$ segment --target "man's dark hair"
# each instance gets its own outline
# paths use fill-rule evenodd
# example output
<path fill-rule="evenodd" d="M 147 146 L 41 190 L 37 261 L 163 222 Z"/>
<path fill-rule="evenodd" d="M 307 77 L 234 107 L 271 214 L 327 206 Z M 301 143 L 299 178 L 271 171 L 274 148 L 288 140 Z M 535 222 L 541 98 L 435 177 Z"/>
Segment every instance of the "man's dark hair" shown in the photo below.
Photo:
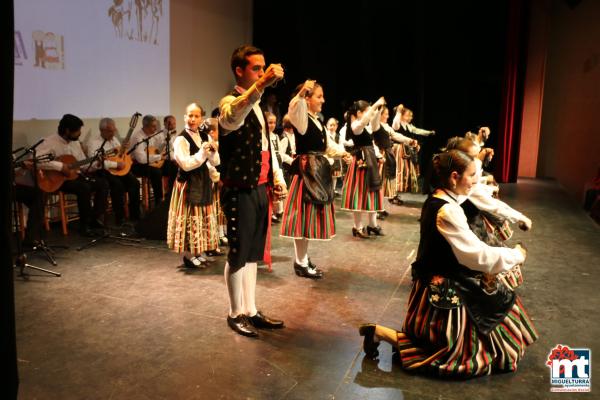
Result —
<path fill-rule="evenodd" d="M 58 129 L 58 133 L 61 135 L 65 134 L 68 129 L 71 132 L 79 130 L 84 124 L 82 120 L 78 117 L 74 115 L 70 114 L 64 114 L 59 123 Z"/>
<path fill-rule="evenodd" d="M 243 45 L 235 49 L 231 57 L 231 69 L 235 77 L 236 70 L 237 66 L 243 69 L 248 65 L 247 57 L 258 54 L 260 55 L 264 55 L 264 52 L 260 49 L 256 47 L 249 45 Z"/>

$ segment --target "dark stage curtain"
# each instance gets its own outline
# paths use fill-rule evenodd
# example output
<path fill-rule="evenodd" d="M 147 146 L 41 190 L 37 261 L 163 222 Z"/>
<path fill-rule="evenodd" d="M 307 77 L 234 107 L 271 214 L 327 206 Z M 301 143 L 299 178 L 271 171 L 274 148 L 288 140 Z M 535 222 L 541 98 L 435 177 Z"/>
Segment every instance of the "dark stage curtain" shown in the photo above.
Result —
<path fill-rule="evenodd" d="M 2 240 L 4 244 L 2 252 L 2 272 L 0 276 L 0 340 L 2 367 L 0 386 L 3 399 L 16 399 L 18 388 L 18 372 L 17 368 L 14 297 L 13 266 L 11 251 L 11 202 L 12 184 L 11 180 L 12 154 L 13 85 L 14 79 L 14 0 L 0 2 L 0 12 L 3 16 L 1 25 L 2 37 L 0 53 L 5 54 L 6 58 L 2 70 L 2 106 L 0 110 L 1 152 L 0 158 L 2 165 L 2 192 L 6 194 L 3 198 L 0 216 L 2 229 Z"/>
<path fill-rule="evenodd" d="M 495 177 L 501 183 L 516 182 L 518 167 L 519 150 L 521 131 L 523 96 L 523 88 L 526 65 L 526 59 L 527 31 L 526 26 L 527 19 L 528 1 L 510 0 L 508 7 L 508 26 L 506 42 L 505 63 L 502 92 L 502 106 L 499 121 L 499 136 L 496 154 L 495 153 L 496 162 Z"/>

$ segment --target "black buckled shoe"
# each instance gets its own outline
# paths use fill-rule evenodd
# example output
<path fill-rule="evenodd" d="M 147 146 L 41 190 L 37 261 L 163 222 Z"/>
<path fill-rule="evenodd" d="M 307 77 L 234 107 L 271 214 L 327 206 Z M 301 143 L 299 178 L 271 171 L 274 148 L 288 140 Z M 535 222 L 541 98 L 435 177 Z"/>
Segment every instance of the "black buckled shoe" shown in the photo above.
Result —
<path fill-rule="evenodd" d="M 257 314 L 251 317 L 247 317 L 249 321 L 255 328 L 278 329 L 284 328 L 284 323 L 283 321 L 270 318 L 265 315 L 260 311 L 257 311 Z"/>
<path fill-rule="evenodd" d="M 357 229 L 353 227 L 352 230 L 352 234 L 354 237 L 358 237 L 363 239 L 368 238 L 369 238 L 369 235 L 365 232 L 364 228 L 358 229 Z"/>
<path fill-rule="evenodd" d="M 209 250 L 208 250 L 205 252 L 207 256 L 214 257 L 223 256 L 225 253 L 219 248 L 215 248 L 217 249 Z"/>
<path fill-rule="evenodd" d="M 230 328 L 237 333 L 243 336 L 252 337 L 257 337 L 258 333 L 256 329 L 252 325 L 248 319 L 248 317 L 242 314 L 241 314 L 234 318 L 227 316 L 227 323 Z"/>
<path fill-rule="evenodd" d="M 294 270 L 297 276 L 313 279 L 321 279 L 323 275 L 323 271 L 317 268 L 313 263 L 312 267 L 309 260 L 309 266 L 305 267 L 295 262 L 294 263 Z"/>
<path fill-rule="evenodd" d="M 364 324 L 359 327 L 359 334 L 364 337 L 363 345 L 363 349 L 367 357 L 371 359 L 376 359 L 379 354 L 378 348 L 379 342 L 374 341 L 376 324 Z"/>
<path fill-rule="evenodd" d="M 206 261 L 204 258 L 200 257 L 195 257 L 189 258 L 185 256 L 184 255 L 183 260 L 184 266 L 187 268 L 203 268 L 206 266 L 202 263 Z"/>
<path fill-rule="evenodd" d="M 371 235 L 372 233 L 377 236 L 385 236 L 385 235 L 382 230 L 382 227 L 380 226 L 373 227 L 369 226 L 366 227 L 368 235 Z"/>

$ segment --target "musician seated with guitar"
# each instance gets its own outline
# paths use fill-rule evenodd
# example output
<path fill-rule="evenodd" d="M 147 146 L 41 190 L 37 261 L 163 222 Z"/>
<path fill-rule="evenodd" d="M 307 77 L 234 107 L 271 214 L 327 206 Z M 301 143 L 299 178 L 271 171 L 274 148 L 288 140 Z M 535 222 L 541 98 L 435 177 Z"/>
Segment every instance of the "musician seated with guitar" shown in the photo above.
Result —
<path fill-rule="evenodd" d="M 44 192 L 52 192 L 59 190 L 76 195 L 80 219 L 79 233 L 85 236 L 94 236 L 93 229 L 103 229 L 104 225 L 100 221 L 106 209 L 109 186 L 106 180 L 99 177 L 95 178 L 85 175 L 88 166 L 95 159 L 86 157 L 79 139 L 84 122 L 76 116 L 71 114 L 65 114 L 59 122 L 58 133 L 49 136 L 38 146 L 38 155 L 52 154 L 55 160 L 39 164 L 38 185 Z M 92 208 L 92 193 L 94 193 L 94 200 Z"/>
<path fill-rule="evenodd" d="M 134 149 L 131 154 L 134 162 L 132 169 L 133 173 L 139 177 L 148 177 L 150 181 L 153 191 L 155 204 L 158 205 L 162 202 L 163 196 L 162 178 L 163 174 L 161 169 L 164 163 L 166 156 L 164 153 L 165 143 L 165 132 L 158 133 L 158 120 L 153 115 L 145 115 L 142 120 L 142 128 L 134 132 L 131 138 L 130 149 Z"/>
<path fill-rule="evenodd" d="M 88 144 L 87 153 L 90 157 L 96 154 L 106 154 L 116 151 L 116 155 L 105 158 L 103 164 L 95 163 L 92 167 L 95 176 L 105 179 L 109 185 L 113 211 L 115 215 L 115 222 L 117 226 L 123 225 L 125 214 L 125 193 L 129 193 L 129 214 L 130 220 L 135 221 L 140 220 L 140 185 L 138 180 L 131 172 L 132 161 L 130 156 L 126 154 L 124 150 L 128 149 L 128 137 L 124 140 L 122 147 L 116 134 L 118 132 L 113 119 L 109 118 L 101 118 L 99 125 L 100 135 L 91 139 Z M 135 126 L 130 124 L 130 129 L 129 136 Z M 139 114 L 135 114 L 134 117 L 136 121 Z"/>

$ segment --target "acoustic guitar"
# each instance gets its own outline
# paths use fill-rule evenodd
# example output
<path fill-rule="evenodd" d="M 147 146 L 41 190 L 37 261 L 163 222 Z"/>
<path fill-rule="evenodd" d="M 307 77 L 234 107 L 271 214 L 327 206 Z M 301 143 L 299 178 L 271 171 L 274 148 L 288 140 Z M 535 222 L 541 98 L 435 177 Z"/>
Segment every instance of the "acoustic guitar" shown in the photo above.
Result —
<path fill-rule="evenodd" d="M 149 145 L 148 150 L 148 154 L 151 155 L 162 155 L 164 151 L 159 150 L 158 148 Z M 160 160 L 150 163 L 149 162 L 149 166 L 157 168 L 161 168 L 163 165 L 166 159 L 162 158 Z"/>
<path fill-rule="evenodd" d="M 48 170 L 39 168 L 37 171 L 37 179 L 38 187 L 43 191 L 49 193 L 57 191 L 66 180 L 75 180 L 79 175 L 79 167 L 90 163 L 96 159 L 95 156 L 78 161 L 77 161 L 75 157 L 71 155 L 64 155 L 55 157 L 55 161 L 60 161 L 69 166 L 69 172 L 66 176 L 62 171 Z M 113 149 L 105 153 L 108 157 L 117 153 L 118 149 Z"/>
<path fill-rule="evenodd" d="M 127 174 L 130 170 L 132 165 L 132 160 L 131 155 L 125 153 L 127 149 L 123 146 L 120 146 L 118 153 L 114 156 L 109 157 L 105 158 L 110 161 L 119 162 L 123 163 L 124 165 L 123 169 L 112 168 L 107 170 L 112 174 L 118 176 L 123 176 Z M 137 124 L 138 118 L 142 115 L 136 111 L 131 118 L 129 124 L 129 129 L 125 138 L 123 142 L 129 142 L 130 138 Z"/>

